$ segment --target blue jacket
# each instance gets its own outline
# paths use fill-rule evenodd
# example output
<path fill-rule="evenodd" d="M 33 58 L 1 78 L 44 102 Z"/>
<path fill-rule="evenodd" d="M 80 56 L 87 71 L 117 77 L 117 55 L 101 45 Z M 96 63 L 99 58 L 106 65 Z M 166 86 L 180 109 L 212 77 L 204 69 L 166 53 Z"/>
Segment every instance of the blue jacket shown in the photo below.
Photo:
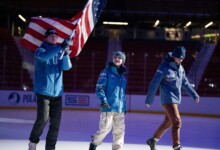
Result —
<path fill-rule="evenodd" d="M 62 48 L 58 45 L 51 44 L 44 42 L 35 52 L 35 72 L 34 89 L 34 93 L 36 94 L 40 94 L 53 97 L 62 96 L 63 90 L 63 70 L 69 70 L 72 66 L 69 55 L 64 56 L 61 60 L 58 59 L 61 54 L 61 52 Z"/>
<path fill-rule="evenodd" d="M 191 84 L 189 82 L 185 74 L 184 67 L 180 64 L 178 67 L 175 63 L 172 57 L 171 58 L 171 53 L 167 53 L 166 57 L 165 58 L 162 63 L 157 70 L 152 80 L 148 89 L 148 91 L 145 103 L 148 104 L 152 104 L 154 100 L 155 95 L 158 88 L 159 86 L 160 88 L 160 93 L 161 103 L 164 104 L 174 104 L 172 103 L 180 104 L 181 102 L 181 86 L 191 97 L 192 95 L 193 99 L 199 98 L 199 96 L 193 88 Z"/>
<path fill-rule="evenodd" d="M 127 81 L 125 73 L 126 73 L 126 69 L 125 66 L 121 66 L 121 73 L 119 74 L 117 70 L 117 69 L 112 62 L 110 63 L 108 63 L 107 67 L 100 73 L 96 86 L 96 94 L 99 99 L 100 103 L 101 104 L 106 103 L 111 107 L 109 108 L 101 108 L 101 111 L 104 112 L 117 112 L 121 113 L 122 112 L 126 112 L 126 97 L 125 93 L 126 91 L 126 87 Z"/>

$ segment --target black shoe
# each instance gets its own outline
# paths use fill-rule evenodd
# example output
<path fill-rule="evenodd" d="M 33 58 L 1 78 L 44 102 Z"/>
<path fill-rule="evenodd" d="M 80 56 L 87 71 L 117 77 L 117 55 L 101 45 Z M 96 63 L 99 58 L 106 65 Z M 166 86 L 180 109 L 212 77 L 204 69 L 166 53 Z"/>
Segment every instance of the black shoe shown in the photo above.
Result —
<path fill-rule="evenodd" d="M 179 145 L 175 146 L 173 146 L 173 149 L 176 150 L 181 150 L 183 148 Z"/>
<path fill-rule="evenodd" d="M 151 139 L 148 139 L 146 143 L 150 146 L 151 150 L 156 150 L 156 142 L 153 138 L 149 138 Z"/>
<path fill-rule="evenodd" d="M 90 144 L 89 150 L 96 150 L 96 148 L 97 146 L 91 143 Z"/>

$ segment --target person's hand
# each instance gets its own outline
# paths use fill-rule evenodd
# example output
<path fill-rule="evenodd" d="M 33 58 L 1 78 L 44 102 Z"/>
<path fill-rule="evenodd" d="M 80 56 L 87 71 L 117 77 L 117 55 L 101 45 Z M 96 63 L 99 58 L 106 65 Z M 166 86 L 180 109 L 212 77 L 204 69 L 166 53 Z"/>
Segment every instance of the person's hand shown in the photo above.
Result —
<path fill-rule="evenodd" d="M 70 43 L 72 40 L 69 38 L 68 38 L 64 39 L 64 40 L 61 44 L 61 48 L 63 49 L 67 49 L 69 47 Z"/>
<path fill-rule="evenodd" d="M 67 48 L 64 50 L 64 54 L 65 56 L 70 54 L 70 53 L 73 51 L 69 50 L 69 48 Z"/>
<path fill-rule="evenodd" d="M 106 103 L 102 103 L 101 106 L 103 108 L 110 108 L 110 106 Z"/>
<path fill-rule="evenodd" d="M 148 104 L 145 105 L 149 108 L 150 108 L 150 105 Z"/>
<path fill-rule="evenodd" d="M 197 103 L 199 103 L 200 99 L 199 101 L 199 98 L 196 98 L 195 101 Z"/>

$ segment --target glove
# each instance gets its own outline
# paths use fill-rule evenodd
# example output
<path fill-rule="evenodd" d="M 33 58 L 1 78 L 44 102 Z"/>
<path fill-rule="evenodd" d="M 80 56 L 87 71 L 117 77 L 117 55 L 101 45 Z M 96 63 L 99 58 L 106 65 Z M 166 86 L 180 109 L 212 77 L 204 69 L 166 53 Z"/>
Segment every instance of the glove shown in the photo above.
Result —
<path fill-rule="evenodd" d="M 102 103 L 101 106 L 103 108 L 110 108 L 110 106 L 106 103 Z"/>
<path fill-rule="evenodd" d="M 70 54 L 72 51 L 70 51 L 67 47 L 64 51 L 64 54 L 65 56 Z"/>
<path fill-rule="evenodd" d="M 64 53 L 64 56 L 68 55 L 68 52 L 66 50 Z"/>
<path fill-rule="evenodd" d="M 64 40 L 61 44 L 61 48 L 64 49 L 68 48 L 70 44 L 71 41 L 73 41 L 69 38 L 68 38 L 64 39 Z"/>

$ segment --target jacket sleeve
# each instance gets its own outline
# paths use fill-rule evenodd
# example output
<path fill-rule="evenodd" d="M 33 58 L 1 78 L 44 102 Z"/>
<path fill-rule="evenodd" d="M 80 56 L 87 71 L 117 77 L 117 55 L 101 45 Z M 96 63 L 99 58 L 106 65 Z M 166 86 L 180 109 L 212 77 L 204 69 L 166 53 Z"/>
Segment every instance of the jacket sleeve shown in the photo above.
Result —
<path fill-rule="evenodd" d="M 62 63 L 62 69 L 64 70 L 68 70 L 73 67 L 72 66 L 72 65 L 69 55 L 65 55 L 67 56 L 63 56 Z"/>
<path fill-rule="evenodd" d="M 145 102 L 145 104 L 147 104 L 151 105 L 153 103 L 155 95 L 162 80 L 164 76 L 164 69 L 161 64 L 160 66 L 157 70 L 149 86 L 147 96 Z"/>
<path fill-rule="evenodd" d="M 35 52 L 35 57 L 42 61 L 47 61 L 54 57 L 57 53 L 58 53 L 63 49 L 59 46 L 54 46 L 53 48 L 49 48 L 47 51 L 45 48 L 41 47 L 37 48 L 37 50 Z"/>
<path fill-rule="evenodd" d="M 96 94 L 100 102 L 100 104 L 105 103 L 107 103 L 107 99 L 105 93 L 105 89 L 107 84 L 108 76 L 107 78 L 107 73 L 104 71 L 102 71 L 99 76 L 98 79 L 96 86 Z"/>
<path fill-rule="evenodd" d="M 185 72 L 184 70 L 182 81 L 182 87 L 192 98 L 193 96 L 194 101 L 196 98 L 199 98 L 199 96 L 196 91 L 195 91 L 193 87 L 189 82 L 186 76 L 185 77 Z"/>

